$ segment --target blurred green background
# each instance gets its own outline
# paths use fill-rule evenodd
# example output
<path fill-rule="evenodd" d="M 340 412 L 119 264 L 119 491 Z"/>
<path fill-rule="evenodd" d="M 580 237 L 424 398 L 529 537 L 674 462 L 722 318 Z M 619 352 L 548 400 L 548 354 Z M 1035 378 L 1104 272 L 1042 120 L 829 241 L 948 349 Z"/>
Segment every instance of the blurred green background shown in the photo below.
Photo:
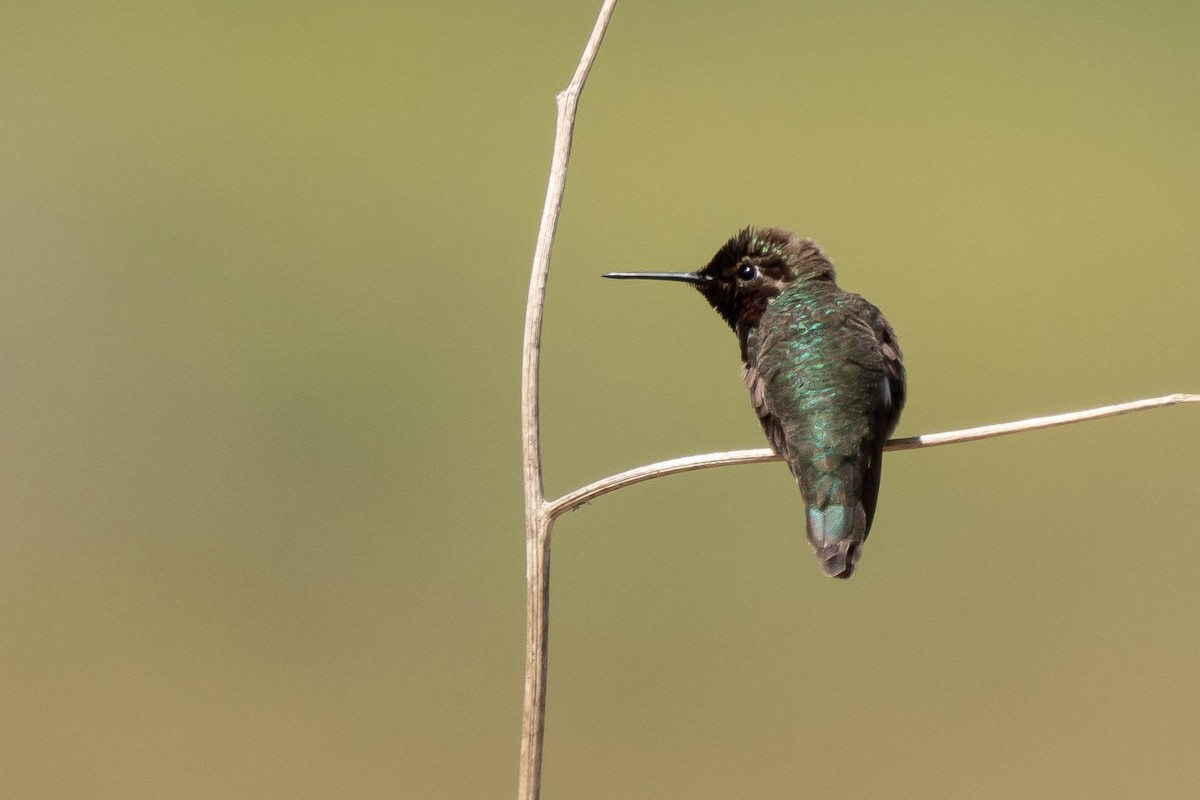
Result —
<path fill-rule="evenodd" d="M 523 666 L 524 579 L 518 422 L 519 346 L 528 272 L 548 168 L 556 92 L 567 83 L 600 3 L 6 3 L 0 22 L 0 796 L 19 798 L 476 798 L 514 794 Z M 842 285 L 879 303 L 899 331 L 911 377 L 904 436 L 1199 388 L 1200 4 L 1138 3 L 626 3 L 619 7 L 583 101 L 546 312 L 543 403 L 547 489 L 555 495 L 613 471 L 677 455 L 763 444 L 742 388 L 734 339 L 695 293 L 676 286 L 603 283 L 603 270 L 695 268 L 743 224 L 790 226 L 818 240 L 838 263 Z M 561 520 L 556 531 L 544 796 L 549 798 L 1194 797 L 1200 786 L 1199 492 L 1200 408 L 1179 408 L 1002 440 L 889 456 L 876 528 L 853 582 L 823 580 L 804 540 L 802 501 L 780 464 L 681 475 L 619 492 Z"/>

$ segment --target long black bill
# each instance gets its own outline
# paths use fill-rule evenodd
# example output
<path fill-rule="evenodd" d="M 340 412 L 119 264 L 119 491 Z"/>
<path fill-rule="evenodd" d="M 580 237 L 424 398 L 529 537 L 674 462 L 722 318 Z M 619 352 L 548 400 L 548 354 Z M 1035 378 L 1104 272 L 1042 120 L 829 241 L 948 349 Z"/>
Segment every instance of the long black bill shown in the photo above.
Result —
<path fill-rule="evenodd" d="M 705 284 L 712 280 L 711 276 L 697 272 L 637 272 L 633 273 L 623 272 L 605 273 L 602 277 L 616 279 L 636 279 L 663 280 L 683 282 L 694 284 Z"/>

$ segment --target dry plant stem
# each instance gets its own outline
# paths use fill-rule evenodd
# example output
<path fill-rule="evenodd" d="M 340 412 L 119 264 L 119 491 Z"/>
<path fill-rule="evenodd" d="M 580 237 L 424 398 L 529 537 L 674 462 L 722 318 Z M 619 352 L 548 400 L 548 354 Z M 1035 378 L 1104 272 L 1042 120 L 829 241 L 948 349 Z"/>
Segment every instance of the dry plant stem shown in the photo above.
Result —
<path fill-rule="evenodd" d="M 1200 394 L 1174 394 L 1086 410 L 960 430 L 890 440 L 885 447 L 886 451 L 910 450 L 986 439 L 1021 432 L 1048 428 L 1135 412 L 1143 410 L 1187 403 L 1200 403 Z M 766 448 L 761 448 L 683 457 L 636 468 L 604 478 L 567 494 L 547 504 L 545 511 L 551 520 L 615 490 L 659 477 L 721 466 L 762 463 L 778 460 L 778 455 Z"/>
<path fill-rule="evenodd" d="M 556 96 L 557 110 L 556 134 L 547 193 L 536 244 L 527 303 L 522 358 L 522 441 L 525 496 L 527 576 L 527 617 L 525 682 L 518 796 L 520 800 L 535 800 L 539 797 L 545 705 L 549 595 L 549 568 L 551 533 L 554 517 L 548 509 L 544 494 L 541 464 L 538 389 L 540 368 L 540 346 L 544 301 L 550 261 L 564 191 L 578 101 L 616 5 L 616 0 L 605 0 L 578 66 L 567 88 Z"/>

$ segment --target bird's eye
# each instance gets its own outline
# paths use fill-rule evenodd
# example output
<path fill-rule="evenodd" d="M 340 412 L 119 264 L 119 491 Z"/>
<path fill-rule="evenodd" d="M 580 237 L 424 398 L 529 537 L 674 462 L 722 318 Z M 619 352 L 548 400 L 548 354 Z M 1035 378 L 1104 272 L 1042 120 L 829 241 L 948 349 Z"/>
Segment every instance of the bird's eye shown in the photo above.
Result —
<path fill-rule="evenodd" d="M 738 269 L 736 274 L 738 279 L 744 282 L 752 281 L 758 274 L 757 267 L 751 263 L 743 263 Z"/>

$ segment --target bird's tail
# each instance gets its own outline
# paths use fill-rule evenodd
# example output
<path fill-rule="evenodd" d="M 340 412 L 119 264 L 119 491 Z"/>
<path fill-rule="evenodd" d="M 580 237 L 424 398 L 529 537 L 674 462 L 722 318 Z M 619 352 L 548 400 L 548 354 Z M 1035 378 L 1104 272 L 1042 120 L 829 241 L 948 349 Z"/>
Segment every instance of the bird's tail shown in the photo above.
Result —
<path fill-rule="evenodd" d="M 845 579 L 851 577 L 860 554 L 862 544 L 866 536 L 866 515 L 862 504 L 856 503 L 852 505 L 830 505 L 822 509 L 810 508 L 807 514 L 807 534 L 822 569 L 827 576 Z"/>

